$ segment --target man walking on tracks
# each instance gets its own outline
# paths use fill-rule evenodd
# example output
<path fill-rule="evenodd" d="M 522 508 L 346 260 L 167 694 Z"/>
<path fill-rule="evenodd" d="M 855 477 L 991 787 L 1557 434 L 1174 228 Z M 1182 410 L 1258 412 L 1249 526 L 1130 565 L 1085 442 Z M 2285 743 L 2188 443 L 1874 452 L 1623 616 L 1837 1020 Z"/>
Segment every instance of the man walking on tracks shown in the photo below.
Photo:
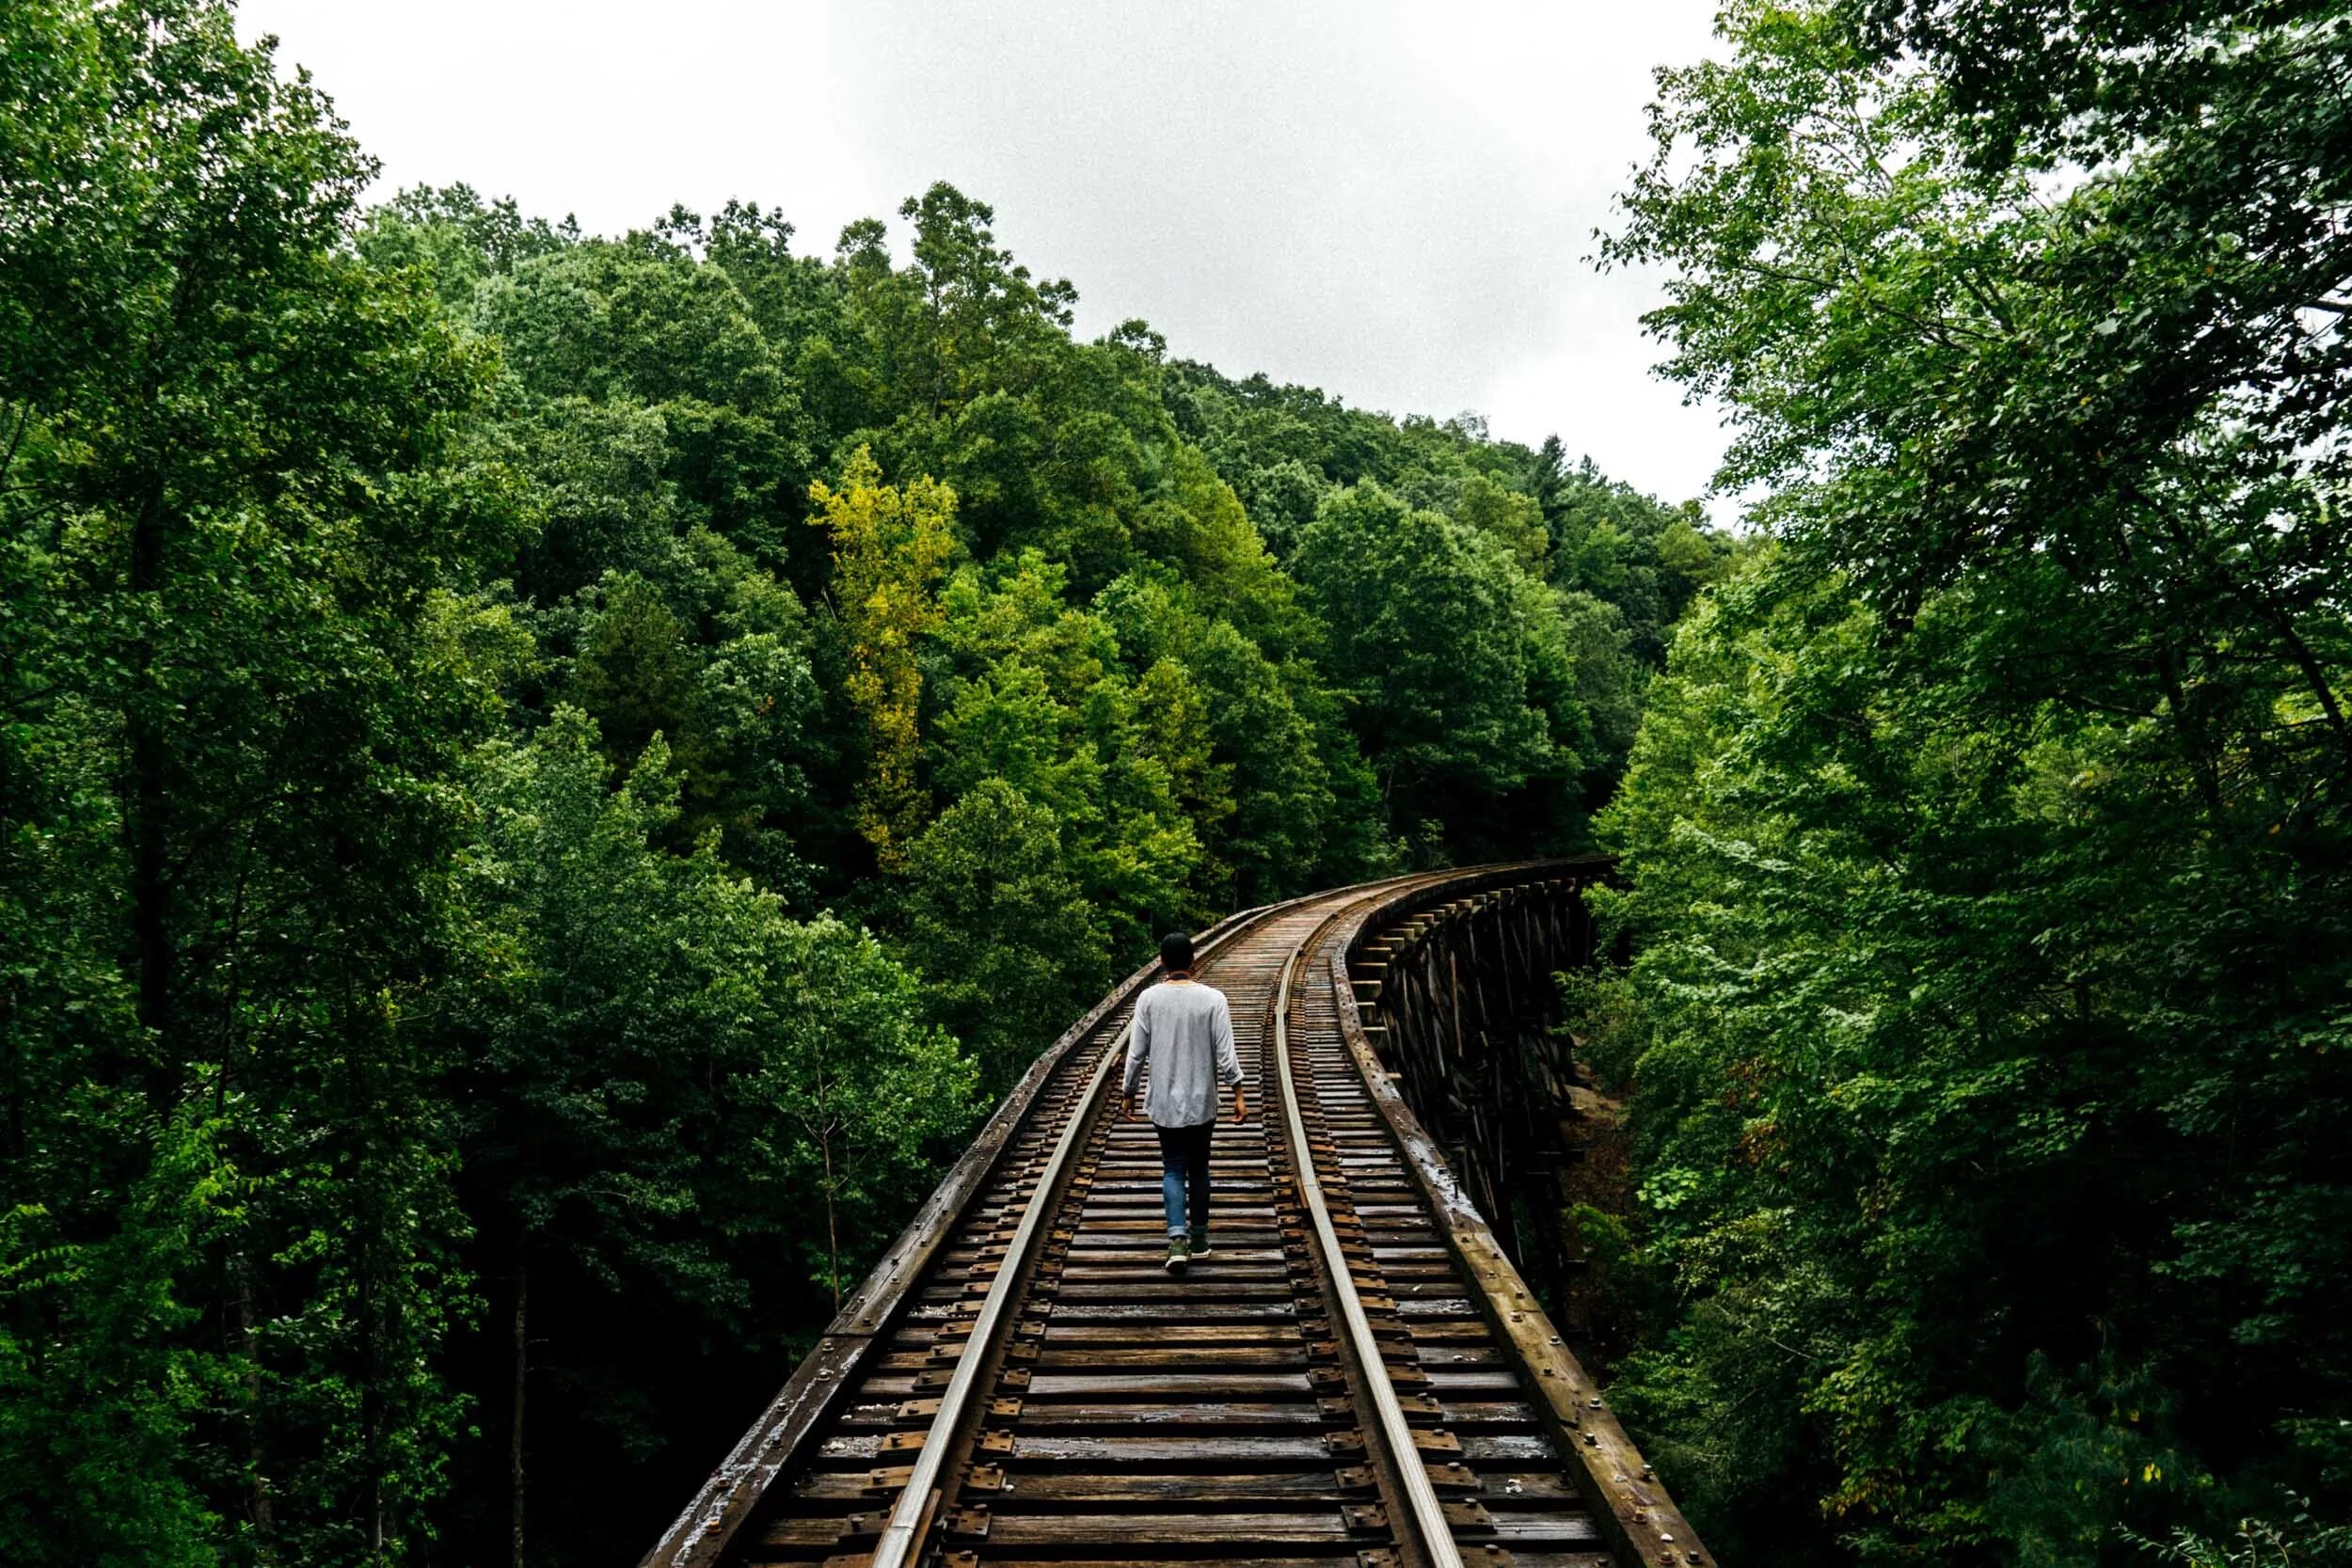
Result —
<path fill-rule="evenodd" d="M 1146 1111 L 1157 1132 L 1163 1162 L 1163 1190 L 1169 1241 L 1166 1268 L 1172 1274 L 1184 1274 L 1190 1260 L 1209 1257 L 1210 1156 L 1219 1082 L 1233 1087 L 1233 1120 L 1245 1121 L 1247 1106 L 1228 1002 L 1223 992 L 1192 979 L 1195 954 L 1190 935 L 1173 932 L 1162 940 L 1160 952 L 1165 979 L 1144 990 L 1136 1004 L 1125 1060 L 1123 1086 L 1128 1119 L 1136 1119 L 1136 1086 L 1147 1060 L 1152 1070 Z"/>

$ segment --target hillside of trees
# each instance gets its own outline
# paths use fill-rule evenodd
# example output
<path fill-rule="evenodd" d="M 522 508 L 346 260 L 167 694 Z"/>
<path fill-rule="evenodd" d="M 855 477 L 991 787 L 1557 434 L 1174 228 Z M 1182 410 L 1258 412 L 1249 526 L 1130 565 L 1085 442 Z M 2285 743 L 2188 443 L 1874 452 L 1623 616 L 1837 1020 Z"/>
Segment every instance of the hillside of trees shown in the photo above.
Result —
<path fill-rule="evenodd" d="M 1770 548 L 1680 626 L 1605 834 L 1627 853 L 1633 971 L 1583 997 L 1593 1049 L 1632 1090 L 1642 1209 L 1613 1272 L 1642 1329 L 1613 1395 L 1723 1561 L 1748 1564 L 2335 1564 L 2352 1553 L 2352 523 L 2345 399 L 2352 388 L 2352 24 L 2342 5 L 2123 0 L 1739 0 L 1723 15 L 1718 62 L 1663 75 L 1654 162 L 1632 182 L 1610 255 L 1662 264 L 1676 281 L 1655 325 L 1677 377 L 1724 400 L 1739 421 L 1725 482 L 1758 494 Z"/>
<path fill-rule="evenodd" d="M 1184 361 L 1140 321 L 1081 341 L 1069 282 L 1036 278 L 993 240 L 989 207 L 942 183 L 817 245 L 748 201 L 597 237 L 453 186 L 362 203 L 373 171 L 316 86 L 248 44 L 214 0 L 40 0 L 0 24 L 0 1559 L 15 1564 L 589 1563 L 654 1535 L 1024 1065 L 1170 926 L 1391 868 L 1583 847 L 1634 746 L 1644 690 L 1686 610 L 1741 553 L 1689 506 L 1667 506 L 1542 448 Z"/>

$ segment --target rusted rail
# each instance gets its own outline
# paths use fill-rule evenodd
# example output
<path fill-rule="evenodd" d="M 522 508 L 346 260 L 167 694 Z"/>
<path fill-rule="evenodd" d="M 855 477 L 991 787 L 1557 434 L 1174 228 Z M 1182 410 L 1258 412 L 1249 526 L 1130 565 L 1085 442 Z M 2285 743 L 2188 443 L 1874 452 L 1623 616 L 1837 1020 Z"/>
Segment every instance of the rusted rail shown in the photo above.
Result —
<path fill-rule="evenodd" d="M 801 1563 L 852 1565 L 1192 1561 L 1370 1568 L 1703 1562 L 1697 1544 L 1589 1389 L 1367 1045 L 1348 959 L 1390 916 L 1415 919 L 1533 880 L 1586 873 L 1556 864 L 1404 878 L 1247 912 L 1204 933 L 1201 976 L 1228 991 L 1259 1118 L 1220 1122 L 1213 1142 L 1215 1252 L 1180 1279 L 1164 1273 L 1156 1148 L 1149 1126 L 1122 1121 L 1108 1085 L 1142 970 L 1072 1029 L 1026 1077 L 774 1402 L 655 1547 L 642 1568 Z"/>

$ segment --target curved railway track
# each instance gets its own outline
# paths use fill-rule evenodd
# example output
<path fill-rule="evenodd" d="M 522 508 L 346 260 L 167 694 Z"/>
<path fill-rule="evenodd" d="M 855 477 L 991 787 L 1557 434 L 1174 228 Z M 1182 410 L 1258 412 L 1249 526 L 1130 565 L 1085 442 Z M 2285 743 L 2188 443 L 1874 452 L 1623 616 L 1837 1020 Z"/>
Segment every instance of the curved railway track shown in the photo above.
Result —
<path fill-rule="evenodd" d="M 1365 1042 L 1346 966 L 1351 946 L 1382 912 L 1447 890 L 1545 874 L 1525 866 L 1400 879 L 1245 912 L 1202 934 L 1200 975 L 1228 992 L 1255 1116 L 1219 1123 L 1213 1142 L 1214 1253 L 1179 1278 L 1164 1272 L 1157 1146 L 1149 1124 L 1120 1119 L 1115 1084 L 1133 997 L 1153 974 L 1138 971 L 1041 1058 L 768 1410 L 643 1562 L 643 1568 L 808 1563 L 838 1568 L 1163 1562 L 1376 1568 L 1706 1562 L 1692 1536 L 1446 1174 Z"/>

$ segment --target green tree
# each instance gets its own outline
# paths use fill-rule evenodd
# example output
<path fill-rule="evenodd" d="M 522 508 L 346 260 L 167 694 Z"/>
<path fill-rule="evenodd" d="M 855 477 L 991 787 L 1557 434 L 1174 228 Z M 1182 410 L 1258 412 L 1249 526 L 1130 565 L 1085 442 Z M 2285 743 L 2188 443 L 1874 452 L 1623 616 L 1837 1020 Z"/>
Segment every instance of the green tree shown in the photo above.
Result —
<path fill-rule="evenodd" d="M 12 10 L 0 96 L 8 214 L 0 245 L 5 738 L 0 738 L 0 941 L 8 952 L 1 1182 L 14 1206 L 0 1261 L 8 1309 L 6 1554 L 14 1561 L 351 1561 L 409 1557 L 427 1537 L 460 1404 L 437 1356 L 465 1297 L 446 1104 L 428 1091 L 443 1066 L 402 1014 L 446 953 L 458 747 L 497 718 L 465 593 L 479 563 L 509 544 L 508 479 L 463 440 L 493 369 L 418 281 L 372 267 L 350 244 L 355 198 L 371 172 L 308 79 L 281 80 L 267 51 L 240 46 L 223 5 L 39 6 Z M 123 1504 L 49 1522 L 102 1471 Z"/>
<path fill-rule="evenodd" d="M 1190 749 L 1181 714 L 1186 697 L 1164 674 L 1154 690 L 1180 708 L 1146 713 L 1110 626 L 1100 616 L 1064 603 L 1065 573 L 1033 551 L 992 574 L 961 571 L 945 594 L 941 649 L 952 660 L 935 729 L 936 773 L 944 788 L 960 795 L 990 778 L 1001 778 L 1056 816 L 1071 868 L 1107 923 L 1116 954 L 1142 956 L 1165 928 L 1184 915 L 1202 868 L 1201 845 L 1178 780 L 1205 783 L 1215 763 Z M 1214 800 L 1196 797 L 1195 806 L 1214 810 Z"/>
<path fill-rule="evenodd" d="M 685 522 L 706 524 L 771 570 L 782 569 L 791 555 L 803 488 L 811 476 L 810 428 L 783 346 L 770 340 L 752 305 L 723 267 L 698 263 L 683 245 L 662 233 L 637 233 L 622 241 L 592 240 L 554 246 L 513 262 L 480 288 L 473 313 L 480 329 L 498 339 L 522 392 L 532 399 L 580 398 L 603 408 L 648 410 L 660 418 L 662 477 Z"/>
<path fill-rule="evenodd" d="M 1331 630 L 1330 661 L 1337 683 L 1352 703 L 1351 720 L 1399 824 L 1418 832 L 1423 825 L 1475 844 L 1493 804 L 1531 784 L 1574 773 L 1580 714 L 1555 676 L 1565 672 L 1565 633 L 1541 585 L 1526 579 L 1499 546 L 1470 536 L 1443 515 L 1412 509 L 1374 483 L 1333 496 L 1302 540 L 1295 565 Z"/>
<path fill-rule="evenodd" d="M 781 1151 L 795 1191 L 816 1190 L 826 1215 L 821 1253 L 813 1233 L 801 1243 L 813 1276 L 828 1288 L 837 1311 L 843 1289 L 890 1237 L 912 1194 L 972 1129 L 980 1108 L 985 1035 L 977 1035 L 970 1056 L 955 1038 L 921 1023 L 923 1008 L 914 974 L 892 960 L 874 938 L 828 916 L 787 929 L 773 953 L 784 978 L 763 1021 L 771 1032 L 761 1098 L 796 1133 Z"/>
<path fill-rule="evenodd" d="M 460 316 L 469 313 L 485 280 L 511 273 L 520 263 L 578 243 L 580 237 L 576 222 L 568 217 L 560 225 L 522 214 L 513 198 L 485 203 L 472 187 L 461 183 L 441 189 L 420 187 L 403 191 L 366 214 L 357 237 L 359 250 L 371 262 L 389 271 L 417 269 L 429 277 L 437 294 Z"/>
<path fill-rule="evenodd" d="M 1472 474 L 1466 479 L 1451 515 L 1459 525 L 1492 538 L 1511 553 L 1524 572 L 1540 579 L 1545 575 L 1545 560 L 1550 542 L 1541 506 L 1535 499 L 1485 474 Z"/>
<path fill-rule="evenodd" d="M 1683 627 L 1613 816 L 1645 945 L 1632 974 L 1649 1037 L 1635 1077 L 1656 1255 L 1679 1292 L 1620 1401 L 1649 1419 L 1720 1549 L 1799 1561 L 1830 1548 L 1862 1562 L 2126 1560 L 2118 1528 L 2218 1530 L 2278 1507 L 2277 1488 L 2336 1496 L 2351 1465 L 2352 1346 L 2334 1304 L 2352 1278 L 2352 1218 L 2336 1126 L 2346 1117 L 2346 669 L 2341 300 L 2346 26 L 2328 8 L 1823 5 L 1728 9 L 1728 58 L 1665 76 L 1656 160 L 1636 178 L 1612 257 L 1668 263 L 1670 372 L 1736 411 L 1728 484 L 1767 486 L 1774 547 Z M 1727 1431 L 1733 1441 L 1678 1449 L 1672 1431 Z M 1828 1526 L 1807 1531 L 1789 1497 L 1815 1498 Z"/>
<path fill-rule="evenodd" d="M 895 1191 L 971 1126 L 975 1069 L 950 1040 L 921 1024 L 916 984 L 866 936 L 831 919 L 793 924 L 775 896 L 731 874 L 708 838 L 682 857 L 659 847 L 677 819 L 679 782 L 660 735 L 613 792 L 594 721 L 564 706 L 531 742 L 486 749 L 479 789 L 488 818 L 469 873 L 481 956 L 493 967 L 448 989 L 437 1011 L 442 1031 L 464 1048 L 467 1172 L 514 1359 L 501 1422 L 510 1441 L 511 1541 L 544 1528 L 568 1552 L 606 1530 L 571 1505 L 663 1447 L 672 1429 L 657 1394 L 661 1355 L 645 1343 L 612 1344 L 613 1314 L 667 1327 L 672 1376 L 682 1380 L 694 1346 L 780 1339 L 774 1307 L 812 1280 L 837 1299 L 845 1269 L 877 1249 L 902 1206 Z M 537 1481 L 534 1432 L 561 1431 L 564 1463 Z"/>
<path fill-rule="evenodd" d="M 857 807 L 860 828 L 885 871 L 901 868 L 907 840 L 918 830 L 928 803 L 914 773 L 918 753 L 917 705 L 922 683 L 913 643 L 940 619 L 931 591 L 951 549 L 955 493 L 933 481 L 918 478 L 903 487 L 885 484 L 869 452 L 861 447 L 851 458 L 839 491 L 817 483 L 810 492 L 834 546 L 835 601 L 849 648 L 848 697 L 866 727 L 869 769 Z"/>
<path fill-rule="evenodd" d="M 1163 571 L 1125 576 L 1106 587 L 1095 603 L 1114 629 L 1124 660 L 1148 679 L 1150 670 L 1170 660 L 1183 668 L 1198 695 L 1209 740 L 1208 767 L 1231 781 L 1231 816 L 1217 809 L 1200 834 L 1211 857 L 1202 875 L 1232 878 L 1231 889 L 1210 898 L 1219 908 L 1246 907 L 1314 887 L 1342 884 L 1387 870 L 1392 858 L 1381 826 L 1373 780 L 1342 717 L 1340 703 L 1315 667 L 1297 656 L 1277 661 L 1229 622 L 1202 614 L 1186 585 Z"/>
<path fill-rule="evenodd" d="M 1057 822 L 1010 784 L 993 777 L 980 782 L 931 824 L 911 847 L 907 899 L 909 944 L 923 965 L 937 1015 L 978 1055 L 991 1095 L 1002 1095 L 1025 1069 L 1109 984 L 1109 943 L 1102 922 L 1064 862 Z"/>
<path fill-rule="evenodd" d="M 879 220 L 853 223 L 841 235 L 840 248 L 853 300 L 874 336 L 881 377 L 891 406 L 936 419 L 989 393 L 1024 390 L 1022 385 L 1062 350 L 1076 291 L 1065 281 L 1033 282 L 1029 273 L 993 242 L 993 210 L 943 182 L 904 201 L 898 214 L 914 228 L 912 267 L 893 270 Z"/>
<path fill-rule="evenodd" d="M 636 574 L 610 574 L 597 589 L 572 600 L 577 622 L 568 638 L 576 649 L 564 692 L 597 721 L 608 757 L 617 764 L 640 754 L 657 732 L 672 738 L 671 756 L 683 780 L 685 808 L 674 835 L 682 847 L 718 827 L 729 861 L 759 874 L 776 891 L 797 892 L 804 875 L 788 831 L 807 802 L 803 762 L 818 718 L 819 699 L 810 660 L 808 619 L 795 596 L 720 536 L 700 528 L 685 541 L 685 569 L 677 574 L 690 614 L 672 610 L 672 596 Z"/>

